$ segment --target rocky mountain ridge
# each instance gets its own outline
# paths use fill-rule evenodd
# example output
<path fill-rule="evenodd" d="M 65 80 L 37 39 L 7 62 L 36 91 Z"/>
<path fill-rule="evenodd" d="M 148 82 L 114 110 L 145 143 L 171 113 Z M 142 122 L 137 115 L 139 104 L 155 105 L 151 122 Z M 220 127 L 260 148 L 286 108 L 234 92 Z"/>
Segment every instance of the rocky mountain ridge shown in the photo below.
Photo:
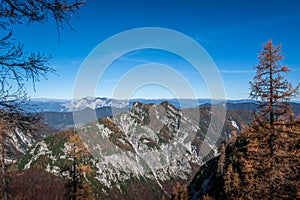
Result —
<path fill-rule="evenodd" d="M 36 134 L 32 134 L 22 130 L 19 128 L 17 128 L 9 134 L 6 138 L 5 148 L 6 158 L 5 160 L 8 162 L 14 162 L 20 158 L 27 152 L 29 148 L 35 144 L 37 142 L 41 140 L 47 135 L 55 132 L 55 130 L 48 126 L 44 124 L 38 124 L 39 128 L 39 132 Z"/>
<path fill-rule="evenodd" d="M 90 181 L 98 188 L 96 192 L 99 196 L 105 197 L 105 195 L 111 197 L 118 193 L 124 193 L 128 192 L 128 180 L 135 184 L 148 183 L 155 189 L 157 199 L 164 193 L 172 193 L 172 185 L 177 181 L 188 183 L 190 181 L 197 169 L 205 160 L 216 156 L 217 152 L 217 144 L 215 138 L 226 138 L 229 132 L 233 130 L 238 131 L 247 121 L 250 115 L 248 111 L 242 115 L 238 115 L 233 112 L 226 113 L 225 126 L 220 133 L 214 133 L 211 128 L 210 138 L 206 136 L 212 111 L 209 107 L 186 109 L 181 110 L 166 101 L 159 104 L 144 104 L 140 102 L 134 102 L 130 110 L 110 117 L 101 118 L 97 121 L 92 121 L 82 126 L 77 130 L 89 149 L 91 154 L 90 162 L 95 170 L 95 179 Z M 63 133 L 53 135 L 49 136 L 34 145 L 19 162 L 20 169 L 24 169 L 37 166 L 42 166 L 48 171 L 58 174 L 66 157 L 68 147 L 68 143 Z M 225 108 L 220 108 L 213 110 L 216 114 L 223 112 Z"/>

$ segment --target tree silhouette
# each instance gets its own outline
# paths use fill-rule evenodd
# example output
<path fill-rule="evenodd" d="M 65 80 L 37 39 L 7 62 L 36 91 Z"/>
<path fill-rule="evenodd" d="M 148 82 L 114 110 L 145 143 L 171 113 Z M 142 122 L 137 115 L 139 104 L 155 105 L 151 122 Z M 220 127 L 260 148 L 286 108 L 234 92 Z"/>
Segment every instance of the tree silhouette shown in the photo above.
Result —
<path fill-rule="evenodd" d="M 5 150 L 6 140 L 11 132 L 17 128 L 32 134 L 37 130 L 33 125 L 40 120 L 39 116 L 25 113 L 22 108 L 23 103 L 27 100 L 27 95 L 25 85 L 27 82 L 31 82 L 35 90 L 35 84 L 42 78 L 46 78 L 48 73 L 52 73 L 56 71 L 49 65 L 50 56 L 46 56 L 40 52 L 27 54 L 23 47 L 23 44 L 18 42 L 13 37 L 13 30 L 15 25 L 20 25 L 24 24 L 29 25 L 33 23 L 45 23 L 52 17 L 56 22 L 58 32 L 65 24 L 70 25 L 70 20 L 72 15 L 77 14 L 78 10 L 84 3 L 83 1 L 55 0 L 1 0 L 0 3 L 0 109 L 1 139 L 1 171 L 2 183 L 6 183 L 5 164 Z M 3 199 L 7 199 L 6 184 L 1 184 Z"/>
<path fill-rule="evenodd" d="M 13 37 L 13 29 L 15 25 L 25 24 L 29 25 L 35 22 L 42 23 L 48 22 L 51 17 L 56 21 L 58 32 L 65 24 L 70 25 L 70 20 L 72 15 L 77 14 L 78 10 L 83 4 L 84 2 L 71 1 L 65 0 L 2 0 L 0 3 L 0 28 L 1 32 L 0 39 L 0 104 L 1 108 L 9 108 L 21 99 L 26 99 L 26 92 L 25 83 L 31 81 L 35 90 L 35 85 L 42 77 L 46 78 L 47 74 L 56 71 L 51 67 L 50 67 L 48 62 L 52 56 L 46 56 L 40 52 L 27 54 L 23 47 L 23 44 L 17 42 Z"/>

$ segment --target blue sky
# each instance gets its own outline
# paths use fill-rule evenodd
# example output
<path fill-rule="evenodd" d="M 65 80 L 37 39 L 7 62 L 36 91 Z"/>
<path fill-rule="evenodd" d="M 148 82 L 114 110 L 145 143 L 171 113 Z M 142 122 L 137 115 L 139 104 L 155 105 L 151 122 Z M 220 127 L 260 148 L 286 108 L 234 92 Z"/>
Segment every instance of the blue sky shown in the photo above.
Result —
<path fill-rule="evenodd" d="M 71 22 L 72 26 L 76 31 L 72 31 L 67 26 L 60 33 L 60 41 L 53 21 L 46 24 L 34 24 L 28 27 L 20 25 L 14 27 L 14 37 L 18 40 L 23 42 L 27 51 L 38 51 L 54 56 L 50 63 L 56 69 L 59 76 L 49 75 L 48 80 L 42 80 L 37 85 L 35 93 L 30 86 L 28 89 L 30 97 L 64 98 L 72 98 L 74 83 L 82 62 L 99 43 L 114 35 L 127 30 L 143 27 L 161 27 L 171 29 L 183 33 L 197 41 L 204 48 L 214 61 L 220 72 L 223 80 L 227 99 L 239 99 L 248 98 L 249 90 L 249 82 L 254 76 L 253 66 L 258 63 L 257 54 L 267 40 L 272 39 L 275 44 L 282 44 L 283 54 L 287 57 L 283 60 L 292 70 L 288 77 L 293 83 L 299 83 L 300 71 L 300 54 L 299 50 L 300 42 L 300 2 L 288 0 L 283 1 L 269 0 L 262 1 L 254 0 L 209 0 L 205 1 L 199 0 L 163 0 L 126 0 L 88 0 L 79 12 L 80 19 L 74 17 Z M 178 56 L 171 53 L 158 50 L 148 49 L 126 54 L 114 62 L 100 80 L 95 96 L 111 96 L 115 85 L 122 76 L 139 65 L 155 62 L 170 66 L 188 80 L 197 97 L 202 98 L 211 97 L 204 82 L 189 63 Z M 160 87 L 158 83 L 141 87 L 132 93 L 134 97 L 149 98 L 178 97 L 182 94 L 174 94 L 167 87 Z M 141 77 L 146 75 L 141 73 Z"/>

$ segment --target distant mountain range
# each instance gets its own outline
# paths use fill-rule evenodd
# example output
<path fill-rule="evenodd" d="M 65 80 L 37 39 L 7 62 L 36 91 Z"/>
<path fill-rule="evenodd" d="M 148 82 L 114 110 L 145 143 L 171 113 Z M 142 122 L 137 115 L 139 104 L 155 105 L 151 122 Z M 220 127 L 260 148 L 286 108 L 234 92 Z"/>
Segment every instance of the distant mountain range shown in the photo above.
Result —
<path fill-rule="evenodd" d="M 83 110 L 86 108 L 94 109 L 106 107 L 121 108 L 129 108 L 135 102 L 140 102 L 146 104 L 158 104 L 164 101 L 167 101 L 173 105 L 178 108 L 186 108 L 197 107 L 204 104 L 213 104 L 224 103 L 220 100 L 202 99 L 141 99 L 119 100 L 114 99 L 99 97 L 87 97 L 79 100 L 75 100 L 57 99 L 33 98 L 28 101 L 27 105 L 24 105 L 24 109 L 28 111 L 32 111 L 55 112 L 70 112 Z M 226 100 L 226 103 L 254 103 L 254 101 L 246 99 L 240 100 Z"/>
<path fill-rule="evenodd" d="M 89 98 L 85 98 L 76 102 L 73 108 L 71 101 L 67 100 L 31 100 L 29 103 L 31 106 L 36 105 L 39 109 L 43 111 L 44 118 L 43 121 L 51 127 L 58 130 L 62 130 L 69 129 L 74 127 L 74 121 L 73 114 L 80 115 L 84 115 L 85 117 L 81 124 L 84 124 L 90 121 L 95 120 L 93 113 L 96 113 L 97 118 L 101 118 L 115 115 L 129 110 L 132 105 L 136 102 L 139 102 L 145 104 L 159 104 L 165 101 L 164 99 L 152 99 L 154 100 L 146 99 L 134 99 L 126 102 L 125 100 L 115 100 L 104 98 L 99 98 L 93 99 Z M 229 100 L 225 103 L 223 102 L 213 101 L 213 106 L 222 108 L 226 108 L 226 110 L 234 110 L 253 111 L 257 110 L 257 103 L 253 101 L 249 100 Z M 173 105 L 178 109 L 195 108 L 202 107 L 211 106 L 211 101 L 208 99 L 197 99 L 199 100 L 184 99 L 178 100 L 174 99 L 170 99 L 166 101 Z M 291 106 L 294 111 L 297 117 L 300 113 L 300 103 L 291 103 Z M 198 104 L 194 103 L 197 102 Z"/>

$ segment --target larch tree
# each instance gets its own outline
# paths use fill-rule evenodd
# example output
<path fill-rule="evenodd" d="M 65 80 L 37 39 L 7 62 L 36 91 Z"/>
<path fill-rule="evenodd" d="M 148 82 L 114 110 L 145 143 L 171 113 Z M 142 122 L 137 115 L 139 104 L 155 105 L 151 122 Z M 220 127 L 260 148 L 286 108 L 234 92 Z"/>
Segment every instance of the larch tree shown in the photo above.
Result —
<path fill-rule="evenodd" d="M 81 199 L 90 199 L 88 200 L 94 199 L 93 194 L 91 183 L 88 178 L 93 174 L 93 170 L 89 162 L 90 160 L 90 154 L 85 144 L 81 139 L 80 135 L 75 131 L 66 131 L 67 139 L 68 144 L 69 148 L 67 152 L 67 159 L 61 172 L 63 175 L 66 171 L 70 177 L 67 183 L 67 187 L 69 191 L 67 198 L 72 200 Z"/>
<path fill-rule="evenodd" d="M 294 87 L 286 78 L 287 73 L 290 71 L 289 67 L 285 65 L 281 65 L 280 61 L 285 57 L 281 53 L 281 45 L 275 46 L 273 45 L 272 40 L 269 40 L 263 47 L 258 56 L 259 60 L 259 64 L 255 67 L 257 71 L 253 81 L 250 81 L 251 88 L 250 97 L 251 98 L 259 101 L 259 114 L 260 118 L 269 123 L 271 127 L 275 127 L 274 126 L 275 121 L 281 117 L 292 117 L 293 115 L 289 105 L 289 101 L 298 94 L 299 86 Z"/>
<path fill-rule="evenodd" d="M 290 145 L 287 143 L 298 140 L 298 135 L 291 134 L 287 136 L 282 127 L 295 124 L 294 114 L 290 107 L 290 100 L 298 94 L 299 86 L 294 87 L 286 78 L 287 74 L 290 70 L 289 67 L 282 64 L 282 60 L 284 57 L 281 53 L 281 45 L 274 46 L 270 39 L 263 47 L 259 54 L 259 64 L 255 67 L 257 71 L 253 81 L 250 82 L 251 88 L 250 97 L 259 101 L 258 112 L 255 118 L 253 126 L 243 135 L 248 139 L 246 157 L 244 160 L 244 166 L 245 182 L 250 183 L 248 188 L 252 188 L 249 194 L 254 198 L 261 197 L 263 193 L 270 199 L 280 199 L 280 190 L 286 188 L 284 175 L 289 169 L 289 164 L 293 165 L 294 161 L 288 161 L 288 157 L 292 156 L 288 148 L 282 147 Z M 283 167 L 283 162 L 286 165 Z"/>
<path fill-rule="evenodd" d="M 289 105 L 289 101 L 298 94 L 299 86 L 293 87 L 292 85 L 286 78 L 287 73 L 290 71 L 289 67 L 280 63 L 280 62 L 284 57 L 281 53 L 281 45 L 275 46 L 273 45 L 272 40 L 269 40 L 263 47 L 258 56 L 259 60 L 259 64 L 255 68 L 257 69 L 256 74 L 253 81 L 250 82 L 251 88 L 250 96 L 251 98 L 259 101 L 259 113 L 256 119 L 258 123 L 263 123 L 270 127 L 270 135 L 268 139 L 270 154 L 272 159 L 271 164 L 271 168 L 274 169 L 274 164 L 275 160 L 274 155 L 274 142 L 276 133 L 274 125 L 280 120 L 287 122 L 287 120 L 291 121 L 293 118 L 293 112 Z"/>
<path fill-rule="evenodd" d="M 223 141 L 223 144 L 222 142 L 219 148 L 219 154 L 220 154 L 218 162 L 217 171 L 217 176 L 223 176 L 224 172 L 224 168 L 226 159 L 226 145 Z"/>
<path fill-rule="evenodd" d="M 263 199 L 270 200 L 293 199 L 300 199 L 300 124 L 299 119 L 294 118 L 291 110 L 289 106 L 289 100 L 298 93 L 299 86 L 294 87 L 286 80 L 286 75 L 289 70 L 287 66 L 282 66 L 280 62 L 283 58 L 280 52 L 280 46 L 275 47 L 272 43 L 272 41 L 268 41 L 259 54 L 260 63 L 256 66 L 257 72 L 251 84 L 251 90 L 250 97 L 259 101 L 259 109 L 251 126 L 243 129 L 241 134 L 233 134 L 228 144 L 220 147 L 220 155 L 217 167 L 215 171 L 216 177 L 221 180 L 212 184 L 211 188 L 223 185 L 222 189 L 210 191 L 204 195 L 218 198 L 219 199 L 242 199 L 248 200 Z"/>
<path fill-rule="evenodd" d="M 26 83 L 31 82 L 34 88 L 36 83 L 42 78 L 46 78 L 49 73 L 53 73 L 56 71 L 48 64 L 52 56 L 47 56 L 39 52 L 26 53 L 23 44 L 17 41 L 13 36 L 14 25 L 29 25 L 33 23 L 47 23 L 51 18 L 55 20 L 58 31 L 66 25 L 70 25 L 70 20 L 72 15 L 76 15 L 79 9 L 85 1 L 69 0 L 2 0 L 0 2 L 0 105 L 1 143 L 4 144 L 10 133 L 17 128 L 32 134 L 37 130 L 33 125 L 40 120 L 38 115 L 28 115 L 22 108 L 23 103 L 27 100 Z M 1 157 L 2 168 L 1 172 L 2 182 L 5 182 L 5 166 L 5 145 L 1 145 L 2 159 Z M 3 199 L 7 199 L 6 184 L 1 184 Z"/>
<path fill-rule="evenodd" d="M 189 198 L 188 194 L 188 190 L 187 185 L 181 185 L 181 184 L 177 182 L 173 189 L 173 193 L 171 197 L 172 200 L 187 200 Z"/>

